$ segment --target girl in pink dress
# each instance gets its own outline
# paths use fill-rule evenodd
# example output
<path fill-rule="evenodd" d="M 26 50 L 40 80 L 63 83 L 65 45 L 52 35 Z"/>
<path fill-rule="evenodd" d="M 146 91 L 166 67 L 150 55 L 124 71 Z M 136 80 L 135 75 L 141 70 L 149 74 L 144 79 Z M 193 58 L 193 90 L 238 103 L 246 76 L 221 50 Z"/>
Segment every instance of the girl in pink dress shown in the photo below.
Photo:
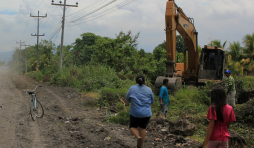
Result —
<path fill-rule="evenodd" d="M 207 119 L 209 119 L 209 125 L 207 129 L 207 134 L 204 143 L 203 148 L 228 148 L 228 139 L 230 136 L 228 130 L 230 123 L 231 122 L 236 121 L 234 112 L 232 107 L 227 104 L 226 96 L 226 92 L 222 86 L 217 86 L 212 90 L 211 95 L 211 105 L 208 110 Z"/>

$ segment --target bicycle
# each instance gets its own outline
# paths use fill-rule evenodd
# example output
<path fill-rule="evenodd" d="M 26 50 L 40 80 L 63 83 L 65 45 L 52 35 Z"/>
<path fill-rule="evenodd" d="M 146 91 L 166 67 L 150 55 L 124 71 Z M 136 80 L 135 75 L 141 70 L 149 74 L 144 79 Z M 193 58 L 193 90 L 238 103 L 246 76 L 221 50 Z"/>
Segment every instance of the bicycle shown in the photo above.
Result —
<path fill-rule="evenodd" d="M 44 113 L 43 107 L 39 101 L 36 94 L 36 91 L 38 87 L 43 87 L 41 86 L 36 86 L 36 88 L 32 91 L 27 91 L 28 94 L 31 95 L 31 100 L 29 106 L 30 110 L 30 114 L 33 121 L 37 120 L 36 119 L 36 117 L 41 118 L 43 117 Z"/>

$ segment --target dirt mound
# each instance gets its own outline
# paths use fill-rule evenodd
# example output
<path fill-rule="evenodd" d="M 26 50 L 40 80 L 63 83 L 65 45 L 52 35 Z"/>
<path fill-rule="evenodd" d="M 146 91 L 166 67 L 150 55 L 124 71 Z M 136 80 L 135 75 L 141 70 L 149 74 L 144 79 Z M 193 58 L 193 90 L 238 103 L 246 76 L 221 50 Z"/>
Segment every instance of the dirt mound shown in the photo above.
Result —
<path fill-rule="evenodd" d="M 178 147 L 186 147 L 190 148 L 191 147 L 195 148 L 202 147 L 202 143 L 201 145 L 198 141 L 194 141 L 190 139 L 180 135 L 176 135 L 171 133 L 170 131 L 185 131 L 181 129 L 183 129 L 183 125 L 184 125 L 185 128 L 185 124 L 181 124 L 182 126 L 176 126 L 175 124 L 182 122 L 187 123 L 192 126 L 188 126 L 190 127 L 194 126 L 193 125 L 187 121 L 181 120 L 177 122 L 172 122 L 163 118 L 153 118 L 148 125 L 148 127 L 147 129 L 149 137 L 154 137 L 154 142 L 152 143 L 154 146 L 155 147 L 173 147 L 171 148 Z M 186 134 L 188 133 L 190 132 L 186 132 Z"/>
<path fill-rule="evenodd" d="M 170 127 L 169 129 L 170 133 L 178 135 L 187 136 L 192 136 L 194 133 L 195 129 L 195 125 L 189 122 L 189 121 L 185 119 L 181 119 L 175 122 L 169 122 L 169 127 Z"/>

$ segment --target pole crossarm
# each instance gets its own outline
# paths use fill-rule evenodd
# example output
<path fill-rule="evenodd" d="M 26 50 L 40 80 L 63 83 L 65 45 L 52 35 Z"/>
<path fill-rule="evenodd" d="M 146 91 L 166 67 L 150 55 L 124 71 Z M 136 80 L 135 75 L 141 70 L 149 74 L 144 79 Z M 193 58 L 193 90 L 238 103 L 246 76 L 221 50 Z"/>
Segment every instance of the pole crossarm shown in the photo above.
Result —
<path fill-rule="evenodd" d="M 41 35 L 33 34 L 35 35 L 31 34 L 31 36 L 45 36 L 45 34 Z"/>
<path fill-rule="evenodd" d="M 47 17 L 47 13 L 45 16 L 32 16 L 30 12 L 30 17 L 40 17 L 44 18 Z"/>
<path fill-rule="evenodd" d="M 26 45 L 22 45 L 20 46 L 25 46 L 25 48 L 30 46 L 30 44 L 28 45 L 24 44 Z"/>
<path fill-rule="evenodd" d="M 78 5 L 71 5 L 65 4 L 67 5 L 61 4 L 51 3 L 51 5 L 61 6 L 74 7 L 78 7 Z"/>

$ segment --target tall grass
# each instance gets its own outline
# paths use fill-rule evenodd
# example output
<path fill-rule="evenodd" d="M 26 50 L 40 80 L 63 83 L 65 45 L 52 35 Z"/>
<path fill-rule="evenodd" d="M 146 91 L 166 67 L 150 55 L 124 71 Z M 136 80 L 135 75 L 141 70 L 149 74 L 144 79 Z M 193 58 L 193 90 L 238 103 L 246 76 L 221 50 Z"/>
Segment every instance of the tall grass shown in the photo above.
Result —
<path fill-rule="evenodd" d="M 176 116 L 197 115 L 195 114 L 199 113 L 203 113 L 206 112 L 209 106 L 203 102 L 207 102 L 208 101 L 204 99 L 208 99 L 205 95 L 204 97 L 204 93 L 200 93 L 198 88 L 194 87 L 188 87 L 186 88 L 182 88 L 177 91 L 176 91 L 174 96 L 170 96 L 170 103 L 171 101 L 169 108 L 169 116 L 173 117 Z"/>
<path fill-rule="evenodd" d="M 97 91 L 105 87 L 112 88 L 119 88 L 123 85 L 124 85 L 125 81 L 121 80 L 116 74 L 114 69 L 109 67 L 110 66 L 100 65 L 101 64 L 92 65 L 88 64 L 81 67 L 70 67 L 72 68 L 63 67 L 62 72 L 59 72 L 54 75 L 51 79 L 50 83 L 53 84 L 61 86 L 67 86 L 71 87 L 76 88 L 80 91 L 89 92 L 93 91 Z"/>

